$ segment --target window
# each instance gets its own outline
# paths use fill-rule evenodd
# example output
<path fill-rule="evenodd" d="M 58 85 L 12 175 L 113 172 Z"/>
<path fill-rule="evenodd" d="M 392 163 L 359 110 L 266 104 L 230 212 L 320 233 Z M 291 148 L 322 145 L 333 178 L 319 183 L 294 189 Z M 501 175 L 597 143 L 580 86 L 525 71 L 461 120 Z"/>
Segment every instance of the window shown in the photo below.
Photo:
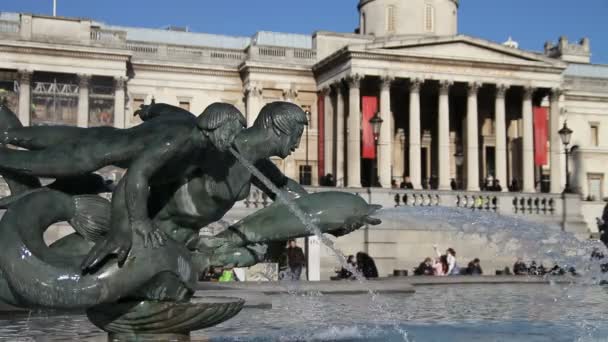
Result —
<path fill-rule="evenodd" d="M 599 124 L 595 123 L 591 123 L 593 124 L 590 124 L 590 132 L 591 146 L 599 146 Z"/>
<path fill-rule="evenodd" d="M 425 11 L 425 31 L 428 32 L 434 32 L 434 16 L 435 18 L 434 7 L 430 4 L 426 4 Z"/>
<path fill-rule="evenodd" d="M 394 32 L 395 30 L 395 6 L 391 5 L 387 7 L 387 32 Z"/>
<path fill-rule="evenodd" d="M 299 168 L 299 181 L 301 185 L 311 185 L 312 183 L 312 166 L 310 165 L 300 165 Z"/>
<path fill-rule="evenodd" d="M 188 101 L 180 101 L 179 103 L 179 107 L 187 111 L 190 111 L 190 102 Z"/>
<path fill-rule="evenodd" d="M 603 174 L 587 174 L 588 188 L 588 200 L 595 201 L 602 200 L 603 196 L 602 192 L 603 180 Z"/>

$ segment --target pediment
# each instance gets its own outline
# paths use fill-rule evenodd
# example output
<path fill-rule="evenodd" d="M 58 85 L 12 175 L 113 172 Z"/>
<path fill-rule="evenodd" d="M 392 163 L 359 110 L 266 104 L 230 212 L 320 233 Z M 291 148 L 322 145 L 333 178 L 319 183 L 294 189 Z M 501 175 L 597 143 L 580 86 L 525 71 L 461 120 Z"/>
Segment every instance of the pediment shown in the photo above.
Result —
<path fill-rule="evenodd" d="M 532 53 L 515 48 L 508 47 L 495 43 L 462 36 L 439 39 L 436 38 L 427 40 L 423 39 L 411 41 L 388 41 L 381 43 L 372 43 L 365 47 L 368 51 L 392 53 L 424 57 L 463 60 L 468 60 L 478 62 L 486 62 L 508 64 L 519 64 L 523 65 L 538 64 L 556 65 L 561 63 L 560 62 L 538 54 Z"/>

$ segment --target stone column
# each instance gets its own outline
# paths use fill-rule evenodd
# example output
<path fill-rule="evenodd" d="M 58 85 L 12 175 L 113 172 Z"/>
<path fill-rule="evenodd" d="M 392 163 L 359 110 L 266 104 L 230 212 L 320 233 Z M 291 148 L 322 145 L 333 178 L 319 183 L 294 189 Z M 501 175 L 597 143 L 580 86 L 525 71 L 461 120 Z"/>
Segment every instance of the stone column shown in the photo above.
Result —
<path fill-rule="evenodd" d="M 419 79 L 410 79 L 410 94 L 409 117 L 409 135 L 408 139 L 409 147 L 409 177 L 414 189 L 421 189 L 421 145 L 420 122 L 420 117 L 421 113 L 420 108 L 420 89 L 423 81 Z"/>
<path fill-rule="evenodd" d="M 495 108 L 495 136 L 496 140 L 495 155 L 495 179 L 499 180 L 503 191 L 508 191 L 507 166 L 507 149 L 506 145 L 507 141 L 506 134 L 506 105 L 505 98 L 508 87 L 505 85 L 498 84 L 496 89 Z"/>
<path fill-rule="evenodd" d="M 530 87 L 524 87 L 524 92 L 522 113 L 523 129 L 523 154 L 522 158 L 523 168 L 523 192 L 535 192 L 534 158 L 533 122 L 533 109 L 532 96 L 534 92 L 534 88 Z"/>
<path fill-rule="evenodd" d="M 115 84 L 114 107 L 114 126 L 118 128 L 125 128 L 125 80 L 122 76 L 114 79 Z"/>
<path fill-rule="evenodd" d="M 246 103 L 246 111 L 247 127 L 251 127 L 256 119 L 260 109 L 259 106 L 260 98 L 262 94 L 262 89 L 253 84 L 249 84 L 245 89 Z"/>
<path fill-rule="evenodd" d="M 478 126 L 478 104 L 477 97 L 480 84 L 476 83 L 468 83 L 467 115 L 466 124 L 467 142 L 466 155 L 467 191 L 479 191 L 479 165 Z"/>
<path fill-rule="evenodd" d="M 551 193 L 561 193 L 562 189 L 562 166 L 560 160 L 560 155 L 562 151 L 562 146 L 561 139 L 558 132 L 560 128 L 560 114 L 559 101 L 561 94 L 561 89 L 552 89 L 550 99 L 550 117 L 549 122 L 550 154 L 550 175 Z"/>
<path fill-rule="evenodd" d="M 334 136 L 333 123 L 334 113 L 332 105 L 331 92 L 331 87 L 327 87 L 322 90 L 324 97 L 324 153 L 325 169 L 325 173 L 332 173 L 335 177 L 334 166 L 334 160 L 333 156 L 334 146 Z"/>
<path fill-rule="evenodd" d="M 79 99 L 78 103 L 77 124 L 78 127 L 88 127 L 89 119 L 89 93 L 90 75 L 79 75 Z"/>
<path fill-rule="evenodd" d="M 450 167 L 451 163 L 450 148 L 450 127 L 449 92 L 452 82 L 448 81 L 442 81 L 440 84 L 438 118 L 438 143 L 439 151 L 438 156 L 439 160 L 438 164 L 439 172 L 439 190 L 448 190 L 451 188 L 450 183 Z"/>
<path fill-rule="evenodd" d="M 345 109 L 343 89 L 341 80 L 333 85 L 334 91 L 336 95 L 336 161 L 335 180 L 338 186 L 344 186 L 345 168 L 344 156 L 345 148 L 344 144 L 345 140 L 345 131 L 344 127 L 345 123 Z"/>
<path fill-rule="evenodd" d="M 391 186 L 392 147 L 393 141 L 393 137 L 391 121 L 391 108 L 390 87 L 394 79 L 394 78 L 387 76 L 381 78 L 380 91 L 380 116 L 383 121 L 380 132 L 378 144 L 378 154 L 377 158 L 378 168 L 378 176 L 381 187 L 390 188 Z"/>
<path fill-rule="evenodd" d="M 18 112 L 19 119 L 24 126 L 30 126 L 31 102 L 31 86 L 32 72 L 23 70 L 24 71 L 19 71 L 19 114 Z"/>
<path fill-rule="evenodd" d="M 349 114 L 347 124 L 347 181 L 347 187 L 361 187 L 361 159 L 361 152 L 360 148 L 361 140 L 361 113 L 360 84 L 362 79 L 361 75 L 355 74 L 350 76 L 348 80 L 349 88 Z"/>

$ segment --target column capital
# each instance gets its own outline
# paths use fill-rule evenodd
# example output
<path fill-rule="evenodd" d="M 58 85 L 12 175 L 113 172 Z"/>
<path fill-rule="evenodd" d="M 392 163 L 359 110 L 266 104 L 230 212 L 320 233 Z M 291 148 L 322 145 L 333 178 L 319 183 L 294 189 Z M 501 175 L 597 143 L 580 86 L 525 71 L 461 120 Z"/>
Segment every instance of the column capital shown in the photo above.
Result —
<path fill-rule="evenodd" d="M 553 102 L 558 102 L 560 97 L 563 93 L 563 90 L 560 88 L 552 88 L 550 92 L 550 101 Z"/>
<path fill-rule="evenodd" d="M 481 87 L 481 83 L 477 82 L 469 82 L 471 83 L 467 83 L 467 88 L 468 94 L 469 96 L 473 95 L 477 95 L 478 92 L 480 87 Z"/>
<path fill-rule="evenodd" d="M 116 77 L 115 79 L 114 77 L 114 82 L 115 90 L 118 91 L 124 90 L 126 83 L 126 79 L 123 77 Z"/>
<path fill-rule="evenodd" d="M 85 74 L 78 74 L 79 87 L 84 88 L 88 88 L 90 83 L 91 77 L 91 75 Z"/>
<path fill-rule="evenodd" d="M 329 96 L 331 93 L 332 88 L 331 86 L 327 86 L 325 87 L 320 90 L 320 94 L 324 96 Z"/>
<path fill-rule="evenodd" d="M 509 86 L 505 84 L 497 84 L 496 87 L 496 97 L 499 98 L 505 98 L 507 90 L 509 89 Z"/>
<path fill-rule="evenodd" d="M 535 88 L 531 86 L 524 86 L 523 88 L 523 92 L 524 100 L 531 100 L 532 98 L 532 96 L 535 90 Z"/>
<path fill-rule="evenodd" d="M 359 89 L 360 87 L 361 82 L 363 78 L 363 76 L 359 74 L 352 74 L 346 79 L 350 88 L 352 88 Z"/>
<path fill-rule="evenodd" d="M 450 89 L 453 84 L 453 82 L 448 80 L 443 80 L 439 82 L 440 90 L 440 94 L 443 95 L 448 95 Z"/>
<path fill-rule="evenodd" d="M 390 89 L 390 87 L 395 78 L 389 75 L 385 75 L 380 77 L 380 87 L 382 90 L 386 90 Z"/>
<path fill-rule="evenodd" d="M 284 89 L 283 92 L 283 97 L 287 100 L 293 100 L 297 99 L 298 95 L 298 90 L 294 88 L 290 88 L 288 89 Z"/>
<path fill-rule="evenodd" d="M 18 73 L 19 80 L 20 84 L 30 84 L 32 78 L 33 72 L 28 70 L 19 70 Z"/>
<path fill-rule="evenodd" d="M 247 96 L 257 97 L 262 95 L 262 88 L 255 84 L 247 84 L 244 89 L 244 94 Z"/>
<path fill-rule="evenodd" d="M 410 86 L 410 92 L 419 92 L 424 80 L 420 78 L 411 78 L 409 88 Z"/>

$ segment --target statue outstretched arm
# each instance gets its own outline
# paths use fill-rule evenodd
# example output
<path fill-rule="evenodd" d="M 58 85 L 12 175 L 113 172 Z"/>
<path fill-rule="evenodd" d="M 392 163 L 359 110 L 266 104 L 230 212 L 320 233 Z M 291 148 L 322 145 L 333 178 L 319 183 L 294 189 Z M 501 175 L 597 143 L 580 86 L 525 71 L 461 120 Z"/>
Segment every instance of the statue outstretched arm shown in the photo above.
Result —
<path fill-rule="evenodd" d="M 276 165 L 269 159 L 264 159 L 257 162 L 255 165 L 263 174 L 279 188 L 285 191 L 293 194 L 297 197 L 308 193 L 300 184 L 284 175 Z M 260 189 L 267 195 L 274 200 L 275 196 L 261 181 L 254 177 L 252 181 L 253 184 Z"/>
<path fill-rule="evenodd" d="M 149 193 L 150 180 L 152 176 L 164 166 L 173 158 L 179 155 L 183 151 L 187 151 L 186 146 L 187 142 L 186 138 L 178 138 L 176 139 L 166 138 L 144 151 L 132 164 L 126 173 L 125 194 L 125 199 L 129 222 L 131 229 L 143 236 L 145 247 L 157 247 L 164 244 L 166 237 L 162 232 L 154 227 L 149 215 L 147 206 Z"/>
<path fill-rule="evenodd" d="M 182 108 L 167 104 L 163 103 L 155 103 L 148 105 L 142 105 L 136 112 L 135 110 L 134 116 L 140 116 L 141 121 L 147 121 L 157 117 L 162 116 L 174 117 L 178 115 L 195 118 L 195 115 L 188 111 Z"/>

